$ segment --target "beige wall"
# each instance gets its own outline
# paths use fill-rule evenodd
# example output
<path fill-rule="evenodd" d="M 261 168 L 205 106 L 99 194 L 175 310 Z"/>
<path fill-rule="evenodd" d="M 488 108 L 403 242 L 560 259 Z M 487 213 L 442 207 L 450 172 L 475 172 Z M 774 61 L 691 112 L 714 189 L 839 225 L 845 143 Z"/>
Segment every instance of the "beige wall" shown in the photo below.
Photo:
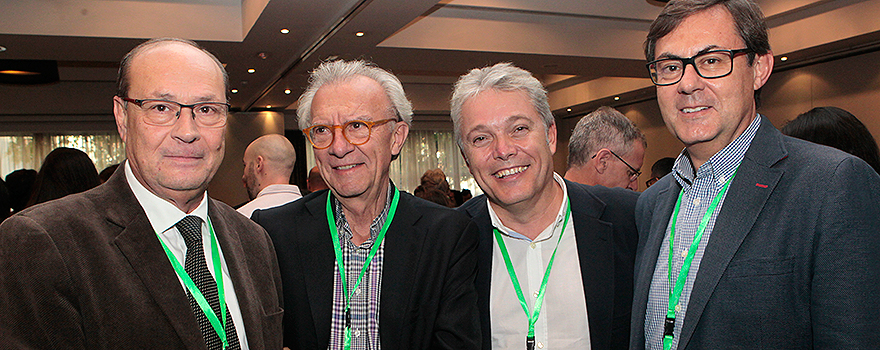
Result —
<path fill-rule="evenodd" d="M 242 158 L 245 150 L 252 141 L 263 135 L 273 133 L 284 135 L 284 114 L 276 112 L 252 112 L 244 113 L 240 112 L 230 116 L 226 132 L 226 148 L 223 162 L 209 185 L 208 192 L 211 197 L 222 201 L 232 206 L 248 202 L 247 194 L 241 179 L 243 172 Z"/>

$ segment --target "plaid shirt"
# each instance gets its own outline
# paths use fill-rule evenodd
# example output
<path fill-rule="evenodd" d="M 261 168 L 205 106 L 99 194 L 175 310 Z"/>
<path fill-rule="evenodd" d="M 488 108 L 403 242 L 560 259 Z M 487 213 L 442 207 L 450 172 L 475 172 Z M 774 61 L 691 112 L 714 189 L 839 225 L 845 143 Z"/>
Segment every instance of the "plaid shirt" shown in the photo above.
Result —
<path fill-rule="evenodd" d="M 674 165 L 674 177 L 681 187 L 683 192 L 674 240 L 672 278 L 676 279 L 683 265 L 687 253 L 696 235 L 699 224 L 709 207 L 711 202 L 721 190 L 728 179 L 733 176 L 756 133 L 762 117 L 758 115 L 741 135 L 720 151 L 714 155 L 694 173 L 692 164 L 685 149 L 679 156 Z M 672 220 L 671 215 L 660 250 L 650 288 L 645 321 L 646 348 L 663 350 L 664 321 L 667 313 L 669 296 L 672 286 L 668 278 L 669 242 Z M 689 300 L 704 251 L 712 233 L 715 221 L 722 208 L 725 195 L 711 215 L 695 254 L 679 300 L 680 309 L 676 309 L 676 318 L 673 336 L 672 350 L 677 347 Z"/>
<path fill-rule="evenodd" d="M 352 295 L 350 303 L 351 321 L 351 350 L 380 350 L 379 325 L 379 308 L 384 250 L 384 241 L 380 246 L 362 279 L 360 285 L 352 291 L 369 253 L 388 215 L 393 194 L 396 188 L 390 183 L 386 198 L 385 207 L 378 217 L 373 220 L 370 227 L 370 238 L 359 246 L 355 246 L 351 241 L 352 232 L 339 202 L 334 196 L 333 200 L 335 220 L 340 237 L 340 241 L 345 269 L 346 285 Z M 345 324 L 345 299 L 342 288 L 338 265 L 334 263 L 334 290 L 329 349 L 343 349 Z"/>

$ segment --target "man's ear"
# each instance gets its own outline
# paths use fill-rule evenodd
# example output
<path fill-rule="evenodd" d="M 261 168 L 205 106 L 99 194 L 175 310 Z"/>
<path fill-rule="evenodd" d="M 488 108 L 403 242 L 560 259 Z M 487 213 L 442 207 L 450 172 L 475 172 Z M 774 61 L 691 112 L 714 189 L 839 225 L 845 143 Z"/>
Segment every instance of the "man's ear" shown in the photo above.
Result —
<path fill-rule="evenodd" d="M 402 147 L 408 135 L 409 130 L 409 126 L 406 122 L 402 121 L 395 122 L 394 129 L 392 134 L 391 153 L 394 157 L 395 156 L 399 155 L 402 149 Z"/>
<path fill-rule="evenodd" d="M 264 166 L 264 158 L 260 155 L 259 155 L 255 158 L 254 162 L 254 166 L 257 173 L 259 173 L 263 170 Z"/>
<path fill-rule="evenodd" d="M 548 142 L 551 152 L 551 154 L 555 154 L 556 150 L 557 142 L 557 131 L 556 124 L 554 123 L 549 126 L 547 133 L 547 138 Z"/>
<path fill-rule="evenodd" d="M 119 96 L 113 96 L 113 111 L 115 120 L 117 127 L 118 132 L 123 142 L 127 142 L 127 122 L 128 118 L 127 113 L 125 106 L 126 102 L 122 100 Z"/>
<path fill-rule="evenodd" d="M 773 69 L 774 61 L 772 51 L 768 51 L 768 53 L 761 55 L 756 55 L 755 60 L 752 66 L 755 75 L 754 78 L 754 90 L 760 89 L 767 81 Z"/>
<path fill-rule="evenodd" d="M 607 148 L 603 148 L 598 151 L 595 157 L 592 158 L 597 173 L 602 174 L 607 170 L 609 161 L 612 156 L 611 152 Z"/>

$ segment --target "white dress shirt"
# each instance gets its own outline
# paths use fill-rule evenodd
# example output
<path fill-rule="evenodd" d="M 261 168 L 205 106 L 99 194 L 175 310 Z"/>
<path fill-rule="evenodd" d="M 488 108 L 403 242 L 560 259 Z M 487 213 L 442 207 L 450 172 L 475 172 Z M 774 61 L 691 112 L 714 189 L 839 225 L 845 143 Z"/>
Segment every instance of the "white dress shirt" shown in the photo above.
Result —
<path fill-rule="evenodd" d="M 570 215 L 553 264 L 546 288 L 542 308 L 535 326 L 535 349 L 591 349 L 585 297 L 579 261 L 573 220 Z M 558 209 L 557 219 L 540 233 L 533 241 L 503 225 L 494 210 L 491 202 L 487 202 L 492 223 L 501 233 L 531 314 L 534 310 L 534 306 L 547 266 L 562 232 L 568 200 L 567 189 L 562 177 L 554 172 L 554 179 L 562 188 L 564 195 L 562 204 Z M 493 349 L 507 349 L 524 348 L 528 329 L 528 319 L 518 299 L 496 239 L 493 237 L 493 255 L 490 300 L 491 336 Z"/>
<path fill-rule="evenodd" d="M 254 199 L 241 207 L 237 209 L 238 212 L 249 218 L 255 210 L 273 208 L 296 200 L 302 197 L 300 190 L 296 185 L 282 184 L 274 184 L 265 187 Z"/>
<path fill-rule="evenodd" d="M 144 210 L 149 221 L 154 230 L 180 263 L 184 264 L 187 249 L 183 237 L 174 225 L 187 215 L 194 215 L 199 217 L 203 220 L 202 227 L 202 240 L 208 269 L 214 277 L 213 261 L 209 257 L 213 253 L 207 224 L 208 212 L 208 196 L 205 192 L 198 207 L 192 213 L 185 213 L 169 202 L 157 196 L 140 183 L 134 175 L 127 160 L 124 165 L 126 180 L 139 203 Z M 223 282 L 226 299 L 227 308 L 233 320 L 242 350 L 249 349 L 240 308 L 224 256 L 218 240 L 218 248 L 222 266 Z M 186 287 L 182 279 L 178 277 L 182 287 L 186 293 Z M 224 233 L 215 231 L 215 236 Z M 181 312 L 191 312 L 191 310 L 181 310 Z"/>

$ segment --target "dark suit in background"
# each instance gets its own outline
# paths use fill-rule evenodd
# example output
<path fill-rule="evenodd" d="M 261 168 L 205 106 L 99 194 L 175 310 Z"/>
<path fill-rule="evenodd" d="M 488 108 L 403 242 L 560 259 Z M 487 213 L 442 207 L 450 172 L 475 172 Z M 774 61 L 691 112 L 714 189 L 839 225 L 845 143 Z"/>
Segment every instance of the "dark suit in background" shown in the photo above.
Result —
<path fill-rule="evenodd" d="M 477 320 L 476 297 L 473 284 L 476 268 L 477 233 L 475 225 L 462 214 L 401 192 L 396 213 L 385 237 L 379 320 L 382 349 L 453 349 L 476 348 L 480 340 Z M 252 219 L 264 226 L 275 243 L 281 269 L 286 309 L 292 310 L 284 316 L 284 344 L 292 349 L 327 349 L 330 337 L 334 281 L 335 257 L 326 211 L 328 191 L 320 191 L 283 206 L 254 212 Z"/>
<path fill-rule="evenodd" d="M 679 341 L 679 349 L 790 349 L 831 348 L 861 349 L 876 348 L 880 342 L 880 267 L 880 178 L 864 161 L 839 151 L 782 135 L 765 117 L 762 122 L 731 184 L 716 222 L 697 273 Z M 644 322 L 648 295 L 658 256 L 663 239 L 681 186 L 669 174 L 645 191 L 638 202 L 637 219 L 640 235 L 636 272 L 631 348 L 645 349 Z"/>
<path fill-rule="evenodd" d="M 205 345 L 186 293 L 179 281 L 145 213 L 132 192 L 121 167 L 108 182 L 91 190 L 30 208 L 4 221 L 0 230 L 0 348 L 87 349 L 141 348 L 146 349 L 204 349 Z M 209 198 L 208 211 L 234 285 L 251 349 L 277 349 L 281 347 L 281 283 L 272 245 L 264 230 L 221 202 Z"/>
<path fill-rule="evenodd" d="M 632 214 L 638 194 L 632 191 L 595 186 L 586 186 L 566 180 L 576 238 L 590 330 L 590 341 L 593 349 L 626 349 L 628 344 L 633 278 L 633 261 L 638 237 Z M 467 202 L 457 210 L 467 213 L 479 226 L 478 270 L 476 283 L 483 336 L 483 349 L 491 349 L 490 299 L 494 236 L 485 194 Z"/>

